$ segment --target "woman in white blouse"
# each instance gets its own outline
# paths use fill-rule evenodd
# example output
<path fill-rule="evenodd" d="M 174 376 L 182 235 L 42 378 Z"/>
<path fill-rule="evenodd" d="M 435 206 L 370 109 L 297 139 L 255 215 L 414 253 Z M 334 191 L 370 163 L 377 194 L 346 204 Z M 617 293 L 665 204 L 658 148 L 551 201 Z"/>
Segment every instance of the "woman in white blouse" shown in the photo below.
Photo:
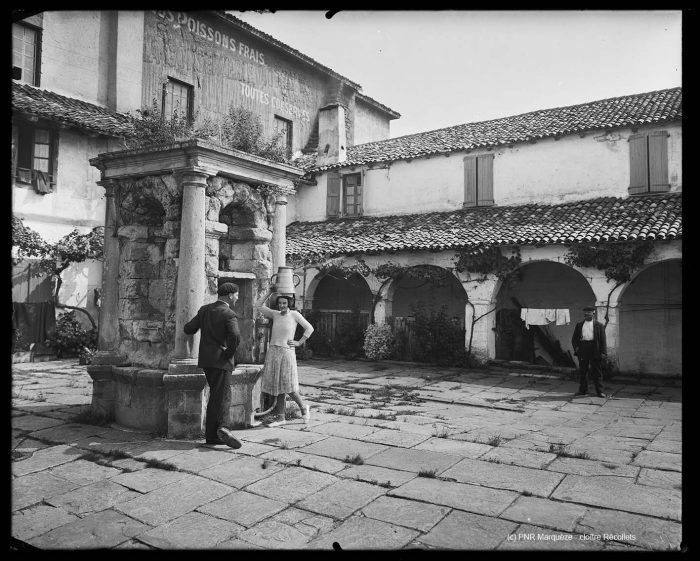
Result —
<path fill-rule="evenodd" d="M 256 310 L 261 312 L 264 316 L 272 320 L 272 327 L 269 345 L 265 359 L 261 388 L 263 392 L 277 397 L 271 420 L 265 424 L 271 427 L 285 425 L 285 393 L 289 395 L 297 404 L 301 411 L 304 422 L 308 423 L 310 416 L 310 411 L 308 405 L 304 403 L 299 393 L 299 388 L 295 347 L 302 346 L 314 330 L 310 323 L 297 311 L 293 309 L 294 303 L 293 296 L 278 295 L 276 299 L 277 311 L 263 305 L 274 291 L 270 290 L 256 302 Z M 303 336 L 297 341 L 293 339 L 298 324 L 304 329 Z"/>

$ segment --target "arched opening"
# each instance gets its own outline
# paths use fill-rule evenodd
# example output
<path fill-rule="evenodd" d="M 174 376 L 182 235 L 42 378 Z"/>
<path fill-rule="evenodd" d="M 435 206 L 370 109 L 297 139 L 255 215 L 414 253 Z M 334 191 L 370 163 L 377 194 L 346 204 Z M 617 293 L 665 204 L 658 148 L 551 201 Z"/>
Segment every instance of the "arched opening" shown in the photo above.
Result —
<path fill-rule="evenodd" d="M 520 269 L 520 279 L 513 284 L 503 283 L 496 299 L 495 359 L 524 361 L 529 363 L 563 366 L 576 366 L 571 345 L 571 339 L 575 323 L 583 319 L 582 307 L 595 304 L 595 294 L 583 275 L 568 265 L 547 261 L 524 264 Z M 540 310 L 566 310 L 569 314 L 569 322 L 565 324 L 564 313 L 559 313 L 559 319 L 542 325 L 527 325 L 521 318 L 521 308 Z"/>
<path fill-rule="evenodd" d="M 315 330 L 313 337 L 309 341 L 309 345 L 316 354 L 325 355 L 361 355 L 364 339 L 364 332 L 370 321 L 373 301 L 373 296 L 365 279 L 357 272 L 345 278 L 331 273 L 320 279 L 314 293 L 312 309 L 307 315 Z"/>
<path fill-rule="evenodd" d="M 671 375 L 680 374 L 682 370 L 682 261 L 674 259 L 665 261 L 652 265 L 641 272 L 633 279 L 620 298 L 619 313 L 619 367 L 622 372 L 634 372 Z"/>
<path fill-rule="evenodd" d="M 392 294 L 392 316 L 386 320 L 392 326 L 397 344 L 397 354 L 405 359 L 424 362 L 457 363 L 464 349 L 465 309 L 468 299 L 467 295 L 460 281 L 448 270 L 432 265 L 418 265 L 409 269 L 394 282 L 390 290 Z"/>

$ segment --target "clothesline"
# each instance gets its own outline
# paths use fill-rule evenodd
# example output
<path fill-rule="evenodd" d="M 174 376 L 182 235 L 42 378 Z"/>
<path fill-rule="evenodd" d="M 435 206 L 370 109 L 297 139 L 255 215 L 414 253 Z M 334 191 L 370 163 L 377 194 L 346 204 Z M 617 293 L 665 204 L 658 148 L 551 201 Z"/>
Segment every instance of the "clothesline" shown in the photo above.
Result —
<path fill-rule="evenodd" d="M 548 308 L 521 308 L 521 318 L 525 323 L 527 330 L 530 325 L 547 325 L 554 322 L 557 325 L 566 325 L 570 323 L 570 309 Z"/>

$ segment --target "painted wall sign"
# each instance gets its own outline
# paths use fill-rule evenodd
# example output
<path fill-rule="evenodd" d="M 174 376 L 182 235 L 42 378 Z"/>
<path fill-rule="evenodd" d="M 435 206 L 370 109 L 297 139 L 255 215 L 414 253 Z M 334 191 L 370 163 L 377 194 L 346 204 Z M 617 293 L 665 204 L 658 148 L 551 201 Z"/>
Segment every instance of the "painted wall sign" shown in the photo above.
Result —
<path fill-rule="evenodd" d="M 186 27 L 191 33 L 206 39 L 227 50 L 234 52 L 259 64 L 265 67 L 264 53 L 254 49 L 237 39 L 183 12 L 173 12 L 166 10 L 152 10 L 157 16 L 171 23 L 174 28 Z"/>
<path fill-rule="evenodd" d="M 294 105 L 288 102 L 271 95 L 259 89 L 244 83 L 240 82 L 241 90 L 242 95 L 265 105 L 270 105 L 274 110 L 278 110 L 292 115 L 298 119 L 308 122 L 310 119 L 309 112 Z"/>

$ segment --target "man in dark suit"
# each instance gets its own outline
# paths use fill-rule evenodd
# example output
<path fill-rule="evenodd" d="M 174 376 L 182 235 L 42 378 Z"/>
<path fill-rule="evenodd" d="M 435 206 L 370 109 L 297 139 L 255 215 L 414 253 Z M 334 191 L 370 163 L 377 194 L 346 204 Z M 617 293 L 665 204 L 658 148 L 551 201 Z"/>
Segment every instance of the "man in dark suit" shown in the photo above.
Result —
<path fill-rule="evenodd" d="M 589 306 L 583 308 L 585 320 L 576 324 L 572 338 L 572 345 L 574 349 L 574 354 L 578 356 L 579 362 L 579 388 L 575 396 L 587 394 L 587 375 L 590 366 L 591 377 L 595 386 L 596 396 L 601 397 L 606 397 L 603 391 L 602 381 L 601 362 L 607 355 L 605 326 L 594 319 L 595 307 Z"/>
<path fill-rule="evenodd" d="M 238 286 L 233 283 L 223 283 L 218 290 L 218 299 L 214 302 L 201 307 L 194 318 L 185 324 L 184 332 L 191 336 L 201 329 L 199 348 L 198 367 L 203 368 L 210 391 L 206 410 L 205 435 L 207 445 L 218 445 L 225 444 L 235 449 L 241 448 L 242 444 L 230 430 L 220 426 L 223 412 L 222 405 L 229 386 L 229 373 L 234 369 L 234 355 L 240 339 L 237 317 L 232 308 L 238 299 Z"/>

